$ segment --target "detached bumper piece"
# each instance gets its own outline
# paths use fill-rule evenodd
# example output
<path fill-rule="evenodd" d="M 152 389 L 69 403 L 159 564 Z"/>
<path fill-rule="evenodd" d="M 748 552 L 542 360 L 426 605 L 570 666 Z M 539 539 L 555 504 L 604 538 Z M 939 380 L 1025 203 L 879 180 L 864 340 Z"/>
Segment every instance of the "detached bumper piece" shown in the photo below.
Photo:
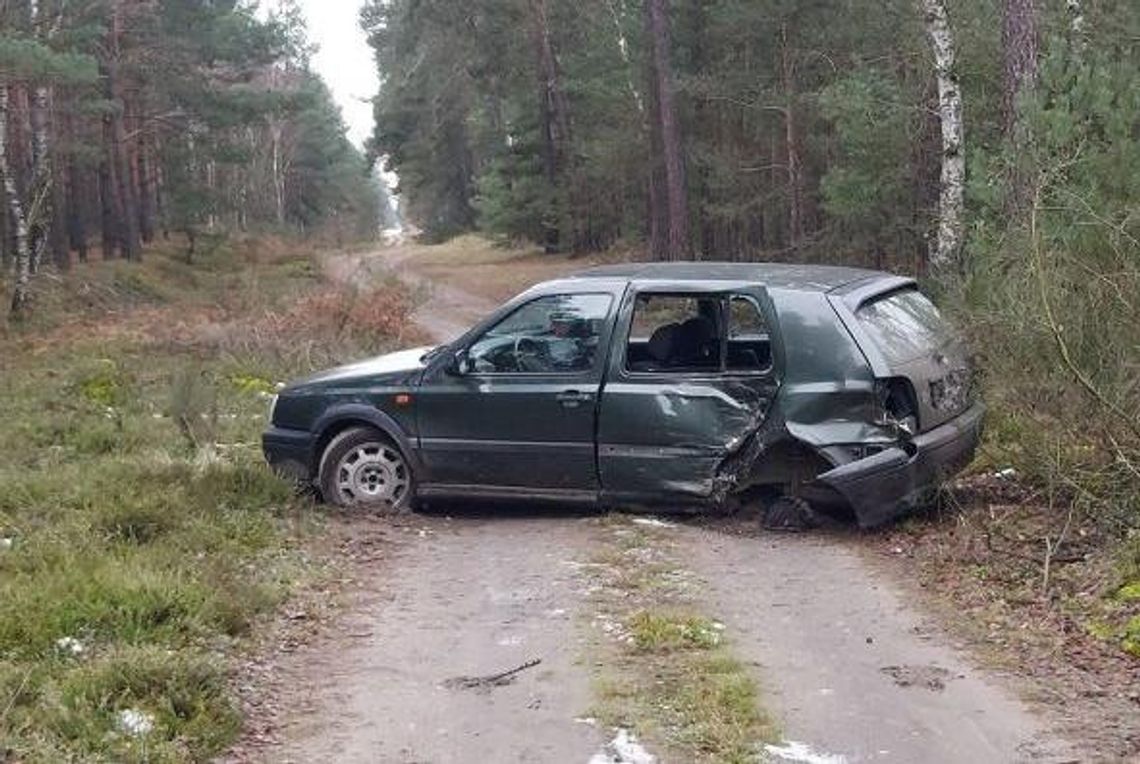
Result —
<path fill-rule="evenodd" d="M 263 452 L 266 460 L 274 471 L 281 475 L 299 482 L 308 482 L 311 478 L 312 434 L 304 431 L 272 427 L 262 435 Z"/>
<path fill-rule="evenodd" d="M 966 467 L 972 459 L 981 435 L 985 407 L 978 403 L 953 420 L 929 432 L 917 436 L 903 446 L 892 447 L 872 456 L 843 465 L 820 475 L 818 480 L 838 492 L 851 506 L 861 528 L 880 526 L 906 513 L 930 497 L 940 484 Z"/>

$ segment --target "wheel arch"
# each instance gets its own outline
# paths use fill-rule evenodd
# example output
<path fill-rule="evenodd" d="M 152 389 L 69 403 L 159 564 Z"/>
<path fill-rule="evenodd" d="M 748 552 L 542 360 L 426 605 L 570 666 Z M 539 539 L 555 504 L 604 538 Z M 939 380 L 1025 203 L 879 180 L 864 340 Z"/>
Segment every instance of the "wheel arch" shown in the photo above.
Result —
<path fill-rule="evenodd" d="M 422 474 L 422 463 L 410 437 L 393 417 L 378 409 L 362 404 L 350 404 L 329 409 L 318 419 L 313 428 L 316 436 L 309 459 L 309 470 L 311 475 L 316 476 L 319 470 L 322 457 L 329 444 L 336 436 L 353 427 L 370 427 L 379 431 L 393 442 L 418 477 Z"/>

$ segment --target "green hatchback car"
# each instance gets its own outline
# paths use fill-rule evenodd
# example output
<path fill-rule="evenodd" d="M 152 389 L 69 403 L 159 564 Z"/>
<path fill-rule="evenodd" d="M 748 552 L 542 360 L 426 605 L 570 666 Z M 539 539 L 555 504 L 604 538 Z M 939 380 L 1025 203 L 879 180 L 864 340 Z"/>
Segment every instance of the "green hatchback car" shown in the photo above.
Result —
<path fill-rule="evenodd" d="M 327 502 L 344 507 L 399 510 L 435 497 L 543 500 L 603 506 L 700 507 L 754 497 L 764 504 L 769 524 L 786 528 L 810 523 L 817 509 L 848 512 L 864 527 L 879 525 L 913 508 L 970 461 L 980 436 L 984 409 L 974 396 L 967 349 L 913 280 L 885 273 L 841 267 L 775 264 L 679 263 L 609 266 L 534 286 L 450 344 L 393 353 L 294 382 L 278 393 L 263 443 L 270 465 L 316 487 Z"/>

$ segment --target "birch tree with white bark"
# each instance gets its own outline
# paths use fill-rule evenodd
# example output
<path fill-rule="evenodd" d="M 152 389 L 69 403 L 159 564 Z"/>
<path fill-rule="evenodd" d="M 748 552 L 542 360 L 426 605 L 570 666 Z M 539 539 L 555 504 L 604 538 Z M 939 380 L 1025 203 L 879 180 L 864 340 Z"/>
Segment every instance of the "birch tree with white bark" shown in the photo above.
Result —
<path fill-rule="evenodd" d="M 17 188 L 13 169 L 8 161 L 9 151 L 7 129 L 9 114 L 10 95 L 7 83 L 0 82 L 0 181 L 3 185 L 5 199 L 14 233 L 15 276 L 12 291 L 11 313 L 14 318 L 21 319 L 26 315 L 29 303 L 29 293 L 31 273 L 31 256 L 28 243 L 28 230 L 27 217 Z"/>
<path fill-rule="evenodd" d="M 962 96 L 955 63 L 956 55 L 954 35 L 950 23 L 945 0 L 922 0 L 927 35 L 932 48 L 939 103 L 938 109 L 941 132 L 941 162 L 937 236 L 929 250 L 929 265 L 934 272 L 943 271 L 957 263 L 963 242 L 965 170 L 964 135 Z"/>

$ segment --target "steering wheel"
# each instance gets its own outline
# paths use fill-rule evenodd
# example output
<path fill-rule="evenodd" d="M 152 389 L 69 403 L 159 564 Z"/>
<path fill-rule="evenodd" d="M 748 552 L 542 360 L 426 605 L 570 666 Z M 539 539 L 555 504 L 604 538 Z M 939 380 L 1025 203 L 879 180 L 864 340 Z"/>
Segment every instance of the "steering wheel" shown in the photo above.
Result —
<path fill-rule="evenodd" d="M 519 371 L 537 373 L 549 371 L 550 367 L 548 359 L 548 349 L 545 344 L 529 337 L 520 337 L 515 340 L 514 350 L 515 363 Z"/>

